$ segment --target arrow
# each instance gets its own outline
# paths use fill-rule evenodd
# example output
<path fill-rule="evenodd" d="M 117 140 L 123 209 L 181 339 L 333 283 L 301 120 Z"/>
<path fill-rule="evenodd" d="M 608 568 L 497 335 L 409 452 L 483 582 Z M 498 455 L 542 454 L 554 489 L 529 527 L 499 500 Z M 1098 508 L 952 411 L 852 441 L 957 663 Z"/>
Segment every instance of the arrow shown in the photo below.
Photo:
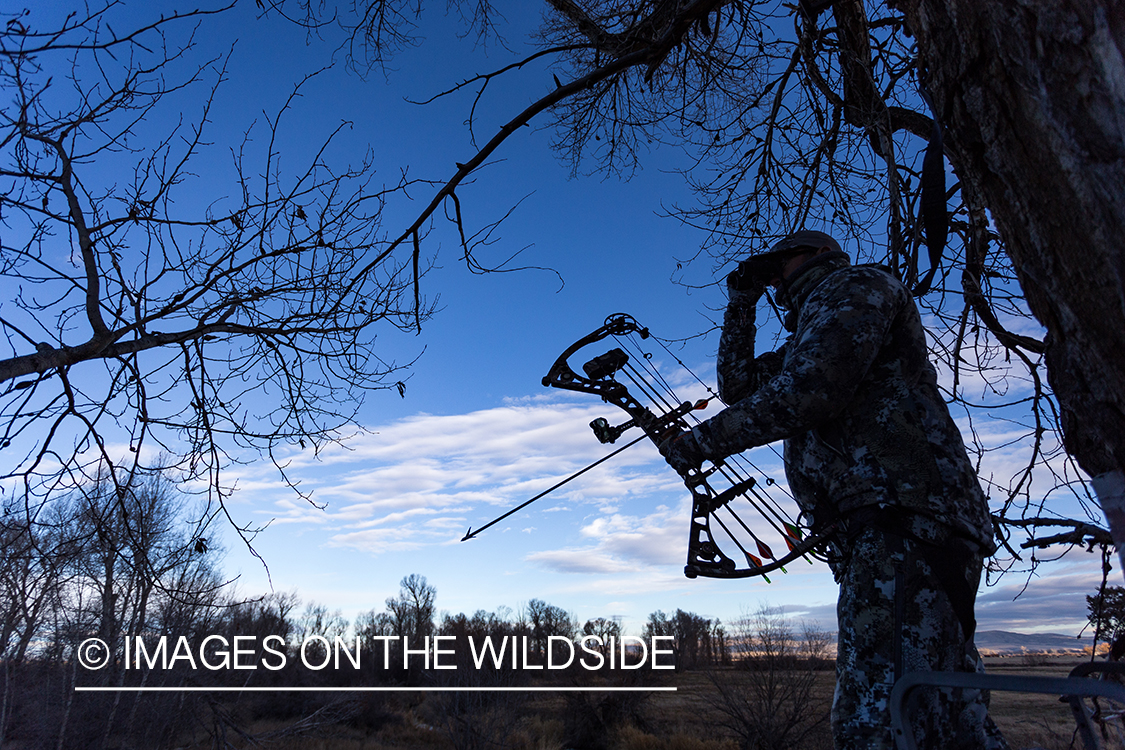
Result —
<path fill-rule="evenodd" d="M 626 449 L 645 439 L 648 435 L 642 434 L 640 437 L 610 453 L 576 472 L 544 491 L 486 524 L 475 531 L 470 526 L 466 534 L 460 541 L 464 541 L 474 538 L 483 531 L 574 479 L 617 455 Z"/>

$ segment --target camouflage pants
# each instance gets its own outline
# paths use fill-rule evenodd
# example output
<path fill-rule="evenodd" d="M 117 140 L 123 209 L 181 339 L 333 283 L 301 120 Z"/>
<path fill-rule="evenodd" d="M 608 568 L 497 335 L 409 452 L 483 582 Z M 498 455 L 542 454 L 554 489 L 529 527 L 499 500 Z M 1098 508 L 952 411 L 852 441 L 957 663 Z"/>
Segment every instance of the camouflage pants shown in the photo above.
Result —
<path fill-rule="evenodd" d="M 832 727 L 836 750 L 891 750 L 895 747 L 890 723 L 889 698 L 896 677 L 911 671 L 983 671 L 971 637 L 967 638 L 947 591 L 950 579 L 939 580 L 927 556 L 927 547 L 914 540 L 868 526 L 846 545 L 845 557 L 833 567 L 840 583 L 837 682 L 832 711 Z M 923 688 L 913 691 L 907 713 L 919 748 L 1007 750 L 1007 745 L 987 714 L 987 696 L 975 690 Z M 956 550 L 954 576 L 964 575 L 963 585 L 970 607 L 980 580 L 982 557 L 974 544 L 948 535 L 939 524 L 916 517 L 909 534 L 939 543 L 930 549 Z"/>

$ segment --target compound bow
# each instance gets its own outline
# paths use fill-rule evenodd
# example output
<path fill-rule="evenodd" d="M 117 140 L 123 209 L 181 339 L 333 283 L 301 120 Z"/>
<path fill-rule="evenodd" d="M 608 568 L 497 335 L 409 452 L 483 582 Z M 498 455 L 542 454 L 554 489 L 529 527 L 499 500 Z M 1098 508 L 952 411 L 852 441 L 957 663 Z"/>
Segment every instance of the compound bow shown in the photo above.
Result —
<path fill-rule="evenodd" d="M 757 482 L 736 466 L 737 456 L 686 471 L 680 474 L 692 496 L 691 522 L 685 571 L 686 577 L 738 578 L 761 576 L 769 583 L 768 574 L 799 558 L 814 556 L 814 549 L 824 543 L 832 529 L 816 535 L 804 533 L 799 525 L 756 486 Z M 582 367 L 583 376 L 569 366 L 569 358 L 580 350 L 609 337 L 623 337 L 635 333 L 642 339 L 649 338 L 649 332 L 627 314 L 614 314 L 607 318 L 604 325 L 575 342 L 560 355 L 542 381 L 544 385 L 596 395 L 625 411 L 631 418 L 617 426 L 602 418 L 595 419 L 590 425 L 600 443 L 613 443 L 627 430 L 637 426 L 658 446 L 669 434 L 688 429 L 687 416 L 708 406 L 708 401 L 678 403 L 667 384 L 657 385 L 658 372 L 646 377 L 631 364 L 629 355 L 622 348 L 615 348 L 586 362 Z M 762 537 L 765 532 L 756 532 L 739 516 L 732 504 L 741 497 L 781 536 L 788 553 L 778 558 Z M 722 538 L 734 544 L 746 561 L 744 567 L 721 549 L 711 524 L 713 519 L 722 532 Z M 656 409 L 644 406 L 615 376 L 622 372 Z M 721 477 L 729 486 L 719 492 L 714 489 L 711 482 Z M 729 525 L 718 513 L 723 510 L 734 523 Z"/>

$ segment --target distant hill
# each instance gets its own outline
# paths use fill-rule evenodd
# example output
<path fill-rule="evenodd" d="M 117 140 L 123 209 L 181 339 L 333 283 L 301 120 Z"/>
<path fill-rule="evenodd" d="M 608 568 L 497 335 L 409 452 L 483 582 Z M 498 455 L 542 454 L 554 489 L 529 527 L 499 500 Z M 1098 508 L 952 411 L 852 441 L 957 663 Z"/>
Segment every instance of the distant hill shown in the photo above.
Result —
<path fill-rule="evenodd" d="M 1088 635 L 1078 639 L 1073 635 L 1053 633 L 1022 633 L 998 630 L 976 631 L 975 644 L 981 656 L 1059 655 L 1057 656 L 1088 655 L 1093 639 Z M 828 656 L 835 658 L 837 632 L 829 632 Z M 1099 652 L 1106 647 L 1104 643 L 1099 643 Z"/>
<path fill-rule="evenodd" d="M 1075 638 L 1075 636 L 1051 633 L 1040 633 L 1028 634 L 997 630 L 977 631 L 975 642 L 979 652 L 987 656 L 1000 656 L 1030 654 L 1077 654 L 1088 653 L 1092 642 L 1092 637 Z"/>

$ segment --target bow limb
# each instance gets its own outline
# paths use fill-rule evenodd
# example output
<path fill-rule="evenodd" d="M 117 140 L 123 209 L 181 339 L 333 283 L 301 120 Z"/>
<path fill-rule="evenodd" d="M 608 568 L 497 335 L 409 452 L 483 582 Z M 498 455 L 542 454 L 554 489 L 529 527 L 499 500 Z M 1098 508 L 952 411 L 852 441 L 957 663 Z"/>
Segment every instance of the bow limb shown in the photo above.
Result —
<path fill-rule="evenodd" d="M 611 336 L 620 336 L 636 333 L 646 339 L 649 335 L 648 329 L 642 327 L 630 316 L 622 314 L 608 316 L 604 325 L 571 345 L 560 355 L 542 381 L 543 385 L 597 395 L 607 402 L 618 406 L 635 418 L 648 410 L 629 394 L 627 387 L 612 379 L 612 373 L 607 370 L 613 363 L 607 364 L 603 371 L 582 376 L 569 366 L 569 358 L 583 348 Z M 587 363 L 587 367 L 603 358 L 597 358 Z"/>

